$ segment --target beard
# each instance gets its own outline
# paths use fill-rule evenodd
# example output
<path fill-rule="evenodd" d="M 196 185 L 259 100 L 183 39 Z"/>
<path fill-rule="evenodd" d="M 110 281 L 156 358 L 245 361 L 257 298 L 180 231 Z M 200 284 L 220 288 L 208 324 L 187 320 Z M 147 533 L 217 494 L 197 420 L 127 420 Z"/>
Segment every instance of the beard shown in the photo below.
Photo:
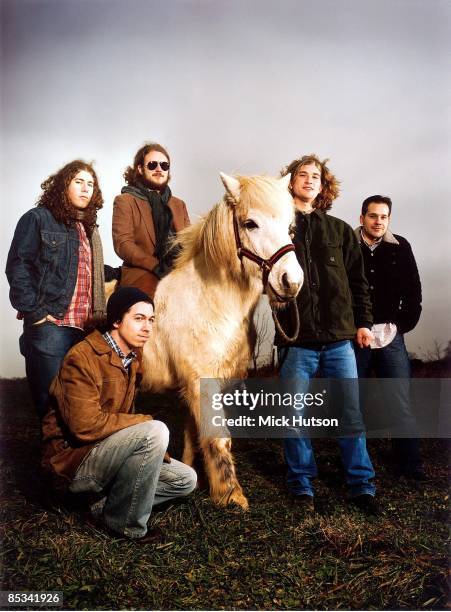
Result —
<path fill-rule="evenodd" d="M 163 192 L 168 184 L 169 180 L 169 176 L 164 183 L 157 183 L 144 177 L 145 176 L 141 176 L 140 178 L 140 182 L 146 187 L 152 190 L 157 190 L 155 191 Z"/>

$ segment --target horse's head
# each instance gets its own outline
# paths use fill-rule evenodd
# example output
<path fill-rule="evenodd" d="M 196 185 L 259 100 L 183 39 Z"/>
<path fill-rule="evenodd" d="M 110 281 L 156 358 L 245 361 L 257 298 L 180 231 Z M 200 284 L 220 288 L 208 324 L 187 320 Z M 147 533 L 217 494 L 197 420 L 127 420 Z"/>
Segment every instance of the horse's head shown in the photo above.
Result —
<path fill-rule="evenodd" d="M 282 303 L 298 294 L 303 282 L 303 273 L 295 255 L 289 231 L 294 218 L 294 204 L 288 189 L 290 175 L 278 179 L 267 177 L 232 177 L 221 173 L 221 178 L 226 189 L 226 201 L 232 212 L 237 256 L 241 259 L 242 265 L 250 276 L 261 280 L 272 303 Z"/>

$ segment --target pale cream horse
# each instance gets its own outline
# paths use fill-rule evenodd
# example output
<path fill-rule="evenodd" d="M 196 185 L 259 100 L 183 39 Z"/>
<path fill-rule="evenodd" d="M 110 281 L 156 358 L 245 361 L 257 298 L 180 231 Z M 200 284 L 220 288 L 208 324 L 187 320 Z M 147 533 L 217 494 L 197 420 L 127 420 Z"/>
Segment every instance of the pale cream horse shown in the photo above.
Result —
<path fill-rule="evenodd" d="M 202 219 L 182 232 L 179 239 L 182 249 L 173 271 L 159 283 L 155 297 L 155 324 L 153 336 L 144 347 L 144 388 L 160 391 L 166 388 L 178 388 L 189 407 L 189 422 L 185 432 L 184 462 L 192 466 L 197 449 L 201 450 L 213 500 L 220 505 L 235 503 L 247 509 L 248 502 L 237 479 L 232 455 L 230 438 L 205 437 L 202 433 L 200 409 L 200 379 L 228 379 L 245 378 L 252 350 L 251 323 L 253 312 L 265 285 L 269 300 L 281 302 L 296 296 L 302 284 L 303 274 L 296 258 L 289 234 L 294 214 L 293 201 L 288 191 L 289 175 L 281 179 L 266 177 L 232 177 L 220 174 L 226 190 L 224 198 Z"/>

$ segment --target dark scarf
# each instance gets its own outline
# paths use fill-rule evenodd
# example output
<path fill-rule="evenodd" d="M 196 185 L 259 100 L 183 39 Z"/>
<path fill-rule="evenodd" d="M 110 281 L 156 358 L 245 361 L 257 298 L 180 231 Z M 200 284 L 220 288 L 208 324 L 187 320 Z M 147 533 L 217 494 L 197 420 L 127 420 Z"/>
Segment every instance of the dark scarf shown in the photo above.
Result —
<path fill-rule="evenodd" d="M 160 193 L 147 187 L 139 183 L 135 185 L 127 185 L 122 188 L 121 193 L 128 193 L 143 200 L 147 200 L 150 206 L 154 225 L 156 240 L 155 256 L 158 260 L 158 264 L 154 268 L 152 272 L 160 279 L 167 275 L 172 269 L 175 257 L 178 253 L 178 249 L 173 247 L 173 241 L 175 237 L 175 233 L 172 227 L 173 216 L 168 204 L 172 194 L 170 189 L 167 185 L 164 191 Z"/>

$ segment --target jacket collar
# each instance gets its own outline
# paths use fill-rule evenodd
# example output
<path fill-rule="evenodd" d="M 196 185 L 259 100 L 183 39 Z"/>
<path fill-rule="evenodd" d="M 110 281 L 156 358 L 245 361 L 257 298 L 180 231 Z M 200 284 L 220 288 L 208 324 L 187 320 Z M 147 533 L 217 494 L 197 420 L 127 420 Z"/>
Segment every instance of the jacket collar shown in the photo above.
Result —
<path fill-rule="evenodd" d="M 324 211 L 314 208 L 311 212 L 307 213 L 304 213 L 298 209 L 296 209 L 296 214 L 303 216 L 311 216 L 315 215 L 320 216 L 324 214 Z"/>
<path fill-rule="evenodd" d="M 382 238 L 382 242 L 386 242 L 390 244 L 400 245 L 399 244 L 399 242 L 394 235 L 390 230 L 389 228 L 385 233 Z M 359 243 L 361 243 L 361 227 L 363 226 L 358 226 L 354 231 Z"/>
<path fill-rule="evenodd" d="M 95 330 L 87 336 L 86 335 L 85 341 L 89 343 L 95 352 L 100 355 L 112 352 L 114 352 L 112 348 L 108 344 L 105 340 L 99 330 Z"/>
<path fill-rule="evenodd" d="M 85 338 L 85 341 L 89 343 L 92 348 L 98 355 L 109 354 L 110 356 L 110 363 L 114 366 L 118 367 L 125 371 L 125 369 L 121 360 L 121 359 L 114 349 L 107 343 L 100 331 L 95 330 Z M 139 360 L 135 359 L 130 366 L 134 368 L 138 366 L 134 364 Z"/>

